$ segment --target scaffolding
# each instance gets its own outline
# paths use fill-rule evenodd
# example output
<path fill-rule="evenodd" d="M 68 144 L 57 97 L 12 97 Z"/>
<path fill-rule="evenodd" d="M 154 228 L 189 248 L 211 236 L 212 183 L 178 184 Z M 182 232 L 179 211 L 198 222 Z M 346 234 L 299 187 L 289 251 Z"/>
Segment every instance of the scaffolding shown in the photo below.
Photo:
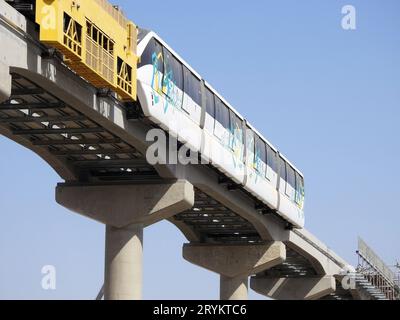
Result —
<path fill-rule="evenodd" d="M 394 271 L 396 275 L 395 279 L 395 283 L 396 299 L 399 300 L 400 300 L 400 264 L 398 261 L 395 266 L 393 266 Z"/>
<path fill-rule="evenodd" d="M 397 274 L 391 270 L 369 246 L 359 237 L 358 244 L 358 251 L 357 249 L 358 260 L 357 273 L 362 275 L 373 287 L 377 289 L 385 295 L 388 300 L 398 300 L 400 297 L 399 285 L 400 283 L 399 273 L 397 271 Z"/>

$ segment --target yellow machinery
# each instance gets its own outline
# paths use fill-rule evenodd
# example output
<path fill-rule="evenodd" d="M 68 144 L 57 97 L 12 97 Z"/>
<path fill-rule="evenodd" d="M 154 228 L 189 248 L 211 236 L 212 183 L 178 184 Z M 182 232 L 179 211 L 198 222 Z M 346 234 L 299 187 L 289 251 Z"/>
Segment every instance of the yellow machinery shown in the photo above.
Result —
<path fill-rule="evenodd" d="M 138 57 L 136 48 L 137 42 L 137 27 L 123 15 L 119 9 L 113 6 L 106 0 L 36 0 L 36 22 L 40 27 L 40 41 L 57 49 L 64 54 L 66 64 L 72 69 L 96 87 L 113 89 L 122 99 L 129 101 L 136 100 L 136 78 Z"/>

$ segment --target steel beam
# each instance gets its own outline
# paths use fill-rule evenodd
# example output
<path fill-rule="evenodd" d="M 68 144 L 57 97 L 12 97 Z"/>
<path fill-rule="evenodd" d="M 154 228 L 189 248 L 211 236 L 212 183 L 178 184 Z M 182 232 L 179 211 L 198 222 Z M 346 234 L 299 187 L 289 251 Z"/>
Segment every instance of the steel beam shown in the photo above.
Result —
<path fill-rule="evenodd" d="M 96 133 L 101 133 L 105 132 L 105 129 L 98 127 L 96 128 L 73 128 L 51 129 L 26 129 L 14 130 L 13 133 L 15 135 L 37 135 L 44 134 L 42 135 L 59 134 L 75 134 Z"/>
<path fill-rule="evenodd" d="M 51 116 L 39 117 L 26 116 L 22 117 L 18 117 L 0 118 L 0 123 L 28 123 L 33 122 L 37 123 L 48 122 L 62 122 L 79 121 L 83 121 L 88 120 L 87 117 L 83 116 Z"/>
<path fill-rule="evenodd" d="M 98 149 L 96 150 L 69 150 L 55 151 L 51 151 L 52 154 L 58 156 L 62 156 L 83 155 L 112 155 L 125 154 L 129 154 L 136 153 L 137 151 L 133 149 L 112 149 L 114 150 L 106 149 Z"/>
<path fill-rule="evenodd" d="M 112 144 L 118 144 L 122 142 L 122 140 L 118 138 L 112 139 L 84 139 L 74 140 L 70 139 L 58 140 L 36 140 L 32 141 L 33 144 L 37 146 L 43 146 L 70 145 L 91 145 Z"/>
<path fill-rule="evenodd" d="M 16 89 L 12 89 L 11 97 L 22 96 L 27 96 L 45 94 L 46 92 L 44 89 L 40 88 L 20 88 Z"/>
<path fill-rule="evenodd" d="M 9 103 L 0 105 L 0 111 L 4 111 L 23 110 L 35 110 L 56 109 L 61 109 L 66 108 L 66 105 L 62 103 L 58 102 L 59 103 L 29 103 L 13 104 Z"/>

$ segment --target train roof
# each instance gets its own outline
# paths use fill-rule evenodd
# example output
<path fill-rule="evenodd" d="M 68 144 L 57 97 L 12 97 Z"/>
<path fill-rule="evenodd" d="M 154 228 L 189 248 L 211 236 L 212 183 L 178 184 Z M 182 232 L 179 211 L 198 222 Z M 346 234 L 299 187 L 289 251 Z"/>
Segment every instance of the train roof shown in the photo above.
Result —
<path fill-rule="evenodd" d="M 200 80 L 203 78 L 176 52 L 156 33 L 153 31 L 148 31 L 146 35 L 143 38 L 143 40 L 147 39 L 149 40 L 154 37 L 158 41 L 166 48 L 183 64 Z"/>
<path fill-rule="evenodd" d="M 264 142 L 268 144 L 274 151 L 279 153 L 279 156 L 293 168 L 297 172 L 304 178 L 304 177 L 303 173 L 286 158 L 275 146 L 258 131 L 254 126 L 249 123 L 246 123 L 248 127 L 256 133 L 260 138 L 264 140 Z"/>
<path fill-rule="evenodd" d="M 142 29 L 139 28 L 139 37 L 138 39 L 139 43 L 146 40 L 149 40 L 154 37 L 158 41 L 166 48 L 200 80 L 203 80 L 206 86 L 225 104 L 242 120 L 246 120 L 247 125 L 250 128 L 276 152 L 278 152 L 281 158 L 287 162 L 290 166 L 304 178 L 303 173 L 298 169 L 267 139 L 252 125 L 229 103 L 226 99 L 205 80 L 174 50 L 155 32 L 150 30 Z"/>
<path fill-rule="evenodd" d="M 231 104 L 210 85 L 207 81 L 203 79 L 204 82 L 207 88 L 213 92 L 216 96 L 236 114 L 241 120 L 245 120 L 244 118 Z"/>

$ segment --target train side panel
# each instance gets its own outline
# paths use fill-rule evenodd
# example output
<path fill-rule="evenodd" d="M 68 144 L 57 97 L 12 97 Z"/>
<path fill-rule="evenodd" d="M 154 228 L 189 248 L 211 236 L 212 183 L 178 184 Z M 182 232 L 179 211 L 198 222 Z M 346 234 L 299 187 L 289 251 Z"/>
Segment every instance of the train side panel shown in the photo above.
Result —
<path fill-rule="evenodd" d="M 280 194 L 280 199 L 279 203 L 278 214 L 280 215 L 298 228 L 303 228 L 305 223 L 304 219 L 304 215 L 303 211 L 292 202 L 288 197 L 283 194 Z"/>
<path fill-rule="evenodd" d="M 272 209 L 277 209 L 278 203 L 278 193 L 276 189 L 276 174 L 270 173 L 267 164 L 260 159 L 259 155 L 256 154 L 255 145 L 255 139 L 254 132 L 250 129 L 246 128 L 246 155 L 247 179 L 245 187 L 247 191 L 248 191 L 258 199 Z M 267 171 L 271 180 L 267 180 L 266 173 Z"/>
<path fill-rule="evenodd" d="M 208 114 L 206 114 L 205 126 L 203 132 L 203 149 L 202 147 L 203 158 L 208 160 L 214 166 L 238 184 L 243 184 L 245 175 L 245 167 L 243 161 L 243 147 L 238 140 L 234 138 L 233 134 L 223 127 Z"/>
<path fill-rule="evenodd" d="M 170 72 L 168 77 L 164 77 L 163 67 L 160 66 L 164 64 L 162 52 L 156 50 L 151 53 L 152 59 L 152 63 L 143 65 L 138 69 L 138 96 L 144 115 L 165 130 L 172 136 L 188 146 L 192 151 L 199 151 L 201 146 L 201 139 L 202 133 L 200 127 L 201 107 L 195 104 L 176 84 L 173 79 L 173 72 Z"/>

